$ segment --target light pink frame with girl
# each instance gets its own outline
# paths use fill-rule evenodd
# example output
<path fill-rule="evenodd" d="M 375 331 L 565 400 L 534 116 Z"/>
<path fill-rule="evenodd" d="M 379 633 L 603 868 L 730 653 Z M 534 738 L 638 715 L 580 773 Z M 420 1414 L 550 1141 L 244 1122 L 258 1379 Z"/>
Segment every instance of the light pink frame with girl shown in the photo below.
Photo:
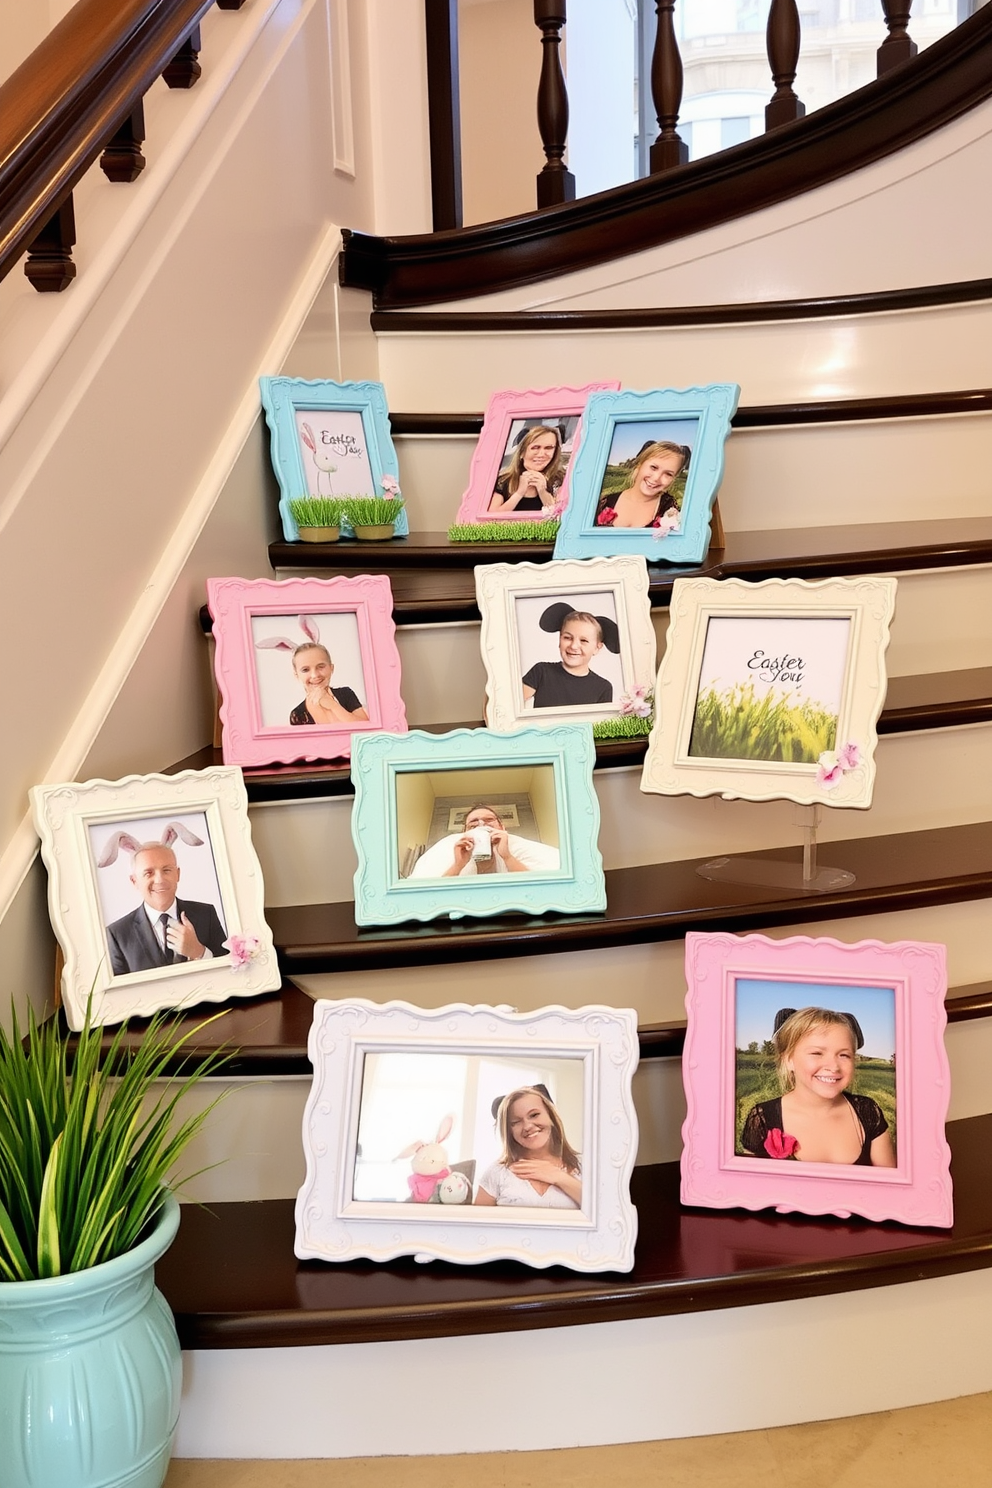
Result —
<path fill-rule="evenodd" d="M 391 586 L 385 574 L 325 579 L 249 580 L 238 578 L 208 579 L 208 604 L 213 620 L 216 677 L 221 696 L 220 714 L 224 762 L 249 766 L 350 758 L 354 732 L 407 732 L 405 707 L 400 694 L 400 661 L 395 639 Z M 318 633 L 314 645 L 325 645 L 319 638 L 320 617 L 353 614 L 357 624 L 365 694 L 361 700 L 369 718 L 349 725 L 264 725 L 252 621 L 257 616 L 299 617 L 296 628 L 288 627 L 286 648 L 313 638 L 315 622 Z"/>
<path fill-rule="evenodd" d="M 516 420 L 537 418 L 543 420 L 581 416 L 590 392 L 605 390 L 619 390 L 620 383 L 616 380 L 528 391 L 502 390 L 492 395 L 487 406 L 478 443 L 472 458 L 468 484 L 457 513 L 456 524 L 476 525 L 492 521 L 506 522 L 542 520 L 545 515 L 558 514 L 567 505 L 571 472 L 581 435 L 581 421 L 574 434 L 572 453 L 557 500 L 546 514 L 532 511 L 490 512 L 489 507 L 500 471 L 512 423 Z"/>
<path fill-rule="evenodd" d="M 843 943 L 831 938 L 795 937 L 776 941 L 762 935 L 689 932 L 686 938 L 687 1032 L 682 1065 L 688 1112 L 683 1128 L 682 1200 L 686 1205 L 850 1217 L 853 1213 L 874 1221 L 893 1220 L 915 1226 L 951 1227 L 953 1221 L 949 1150 L 944 1131 L 951 1087 L 945 1047 L 946 947 L 912 941 Z M 890 1168 L 735 1156 L 735 1021 L 738 979 L 784 982 L 783 1002 L 843 1009 L 845 987 L 893 989 L 895 1001 L 897 1108 L 897 1166 Z M 804 1004 L 794 985 L 808 982 L 810 996 Z"/>

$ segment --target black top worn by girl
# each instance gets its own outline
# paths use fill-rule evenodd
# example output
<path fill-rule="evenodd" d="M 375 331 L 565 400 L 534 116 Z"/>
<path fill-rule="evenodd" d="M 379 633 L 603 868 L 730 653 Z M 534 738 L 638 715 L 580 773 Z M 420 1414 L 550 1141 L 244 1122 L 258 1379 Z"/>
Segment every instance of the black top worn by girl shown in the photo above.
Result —
<path fill-rule="evenodd" d="M 348 713 L 353 713 L 361 709 L 362 704 L 352 689 L 346 687 L 329 689 L 333 697 Z M 312 725 L 316 722 L 310 714 L 304 700 L 291 711 L 290 718 L 290 725 Z"/>
<path fill-rule="evenodd" d="M 611 703 L 613 699 L 613 687 L 609 681 L 592 672 L 578 676 L 568 672 L 561 662 L 540 662 L 532 666 L 522 679 L 524 685 L 534 689 L 534 707 L 538 708 L 570 705 Z"/>
<path fill-rule="evenodd" d="M 739 1142 L 749 1155 L 767 1159 L 773 1155 L 764 1146 L 769 1133 L 775 1131 L 784 1132 L 781 1097 L 754 1104 L 747 1116 Z M 869 1097 L 844 1091 L 843 1096 L 853 1107 L 863 1132 L 862 1151 L 853 1165 L 871 1165 L 871 1145 L 874 1140 L 888 1129 L 888 1123 L 878 1104 Z"/>
<path fill-rule="evenodd" d="M 545 504 L 537 493 L 524 496 L 517 502 L 513 510 L 518 511 L 540 511 L 545 509 Z M 495 484 L 494 494 L 505 500 L 511 495 L 509 474 L 500 475 Z M 554 495 L 562 482 L 558 481 L 555 485 L 548 487 L 549 491 Z M 494 515 L 498 517 L 501 512 L 497 511 Z"/>

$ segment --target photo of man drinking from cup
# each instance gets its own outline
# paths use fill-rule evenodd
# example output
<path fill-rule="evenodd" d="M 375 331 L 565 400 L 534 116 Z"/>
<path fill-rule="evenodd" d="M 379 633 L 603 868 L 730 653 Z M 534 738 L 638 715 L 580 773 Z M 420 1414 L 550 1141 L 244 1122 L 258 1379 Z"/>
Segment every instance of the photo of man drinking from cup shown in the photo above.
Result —
<path fill-rule="evenodd" d="M 425 851 L 413 866 L 410 877 L 450 877 L 483 874 L 558 870 L 561 864 L 558 849 L 506 831 L 497 807 L 479 802 L 466 811 L 463 831 L 446 836 Z"/>

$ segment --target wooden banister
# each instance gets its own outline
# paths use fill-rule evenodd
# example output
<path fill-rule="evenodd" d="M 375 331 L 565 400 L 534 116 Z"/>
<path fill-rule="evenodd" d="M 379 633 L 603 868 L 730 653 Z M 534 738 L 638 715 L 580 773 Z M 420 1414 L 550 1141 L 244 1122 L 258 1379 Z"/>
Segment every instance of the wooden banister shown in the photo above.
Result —
<path fill-rule="evenodd" d="M 683 90 L 683 69 L 674 26 L 673 16 L 675 0 L 656 0 L 657 22 L 651 70 L 651 85 L 652 97 L 660 132 L 650 149 L 649 160 L 651 172 L 657 174 L 688 162 L 688 147 L 676 131 Z"/>
<path fill-rule="evenodd" d="M 377 308 L 407 308 L 486 294 L 599 264 L 698 233 L 798 195 L 864 167 L 928 135 L 992 97 L 992 6 L 984 6 L 904 67 L 890 69 L 883 78 L 783 128 L 688 164 L 684 169 L 656 174 L 544 212 L 476 225 L 437 238 L 430 235 L 382 237 L 346 232 L 340 270 L 342 284 L 372 291 Z"/>
<path fill-rule="evenodd" d="M 908 34 L 908 27 L 913 0 L 881 0 L 888 34 L 877 53 L 877 76 L 881 77 L 889 69 L 913 58 L 918 54 L 918 47 Z"/>
<path fill-rule="evenodd" d="M 567 92 L 560 59 L 561 29 L 566 23 L 566 0 L 534 0 L 534 20 L 542 34 L 542 61 L 537 100 L 538 126 L 547 163 L 537 175 L 537 205 L 539 209 L 575 200 L 575 179 L 564 163 L 569 115 Z"/>
<path fill-rule="evenodd" d="M 74 185 L 116 135 L 155 78 L 165 70 L 213 0 L 80 0 L 0 88 L 0 278 L 8 272 L 66 201 Z"/>
<path fill-rule="evenodd" d="M 772 0 L 766 28 L 767 53 L 775 91 L 765 110 L 765 127 L 770 130 L 805 116 L 805 107 L 792 88 L 797 71 L 801 40 L 801 24 L 796 0 Z"/>

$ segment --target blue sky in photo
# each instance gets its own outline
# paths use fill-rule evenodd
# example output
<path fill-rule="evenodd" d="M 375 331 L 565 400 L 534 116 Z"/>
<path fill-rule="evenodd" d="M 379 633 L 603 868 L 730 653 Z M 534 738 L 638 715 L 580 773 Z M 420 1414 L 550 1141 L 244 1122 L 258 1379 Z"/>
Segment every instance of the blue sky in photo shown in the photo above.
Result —
<path fill-rule="evenodd" d="M 655 418 L 644 420 L 625 420 L 619 417 L 615 424 L 609 455 L 608 463 L 617 464 L 634 457 L 646 442 L 673 442 L 694 448 L 698 435 L 699 417 L 687 418 Z"/>
<path fill-rule="evenodd" d="M 859 1051 L 862 1056 L 888 1059 L 896 1049 L 894 988 L 839 985 L 814 979 L 799 981 L 784 981 L 738 977 L 736 981 L 736 1047 L 745 1049 L 752 1040 L 760 1045 L 772 1036 L 775 1013 L 782 1007 L 802 1008 L 812 1006 L 853 1014 L 858 1019 L 865 1037 L 864 1047 Z"/>

